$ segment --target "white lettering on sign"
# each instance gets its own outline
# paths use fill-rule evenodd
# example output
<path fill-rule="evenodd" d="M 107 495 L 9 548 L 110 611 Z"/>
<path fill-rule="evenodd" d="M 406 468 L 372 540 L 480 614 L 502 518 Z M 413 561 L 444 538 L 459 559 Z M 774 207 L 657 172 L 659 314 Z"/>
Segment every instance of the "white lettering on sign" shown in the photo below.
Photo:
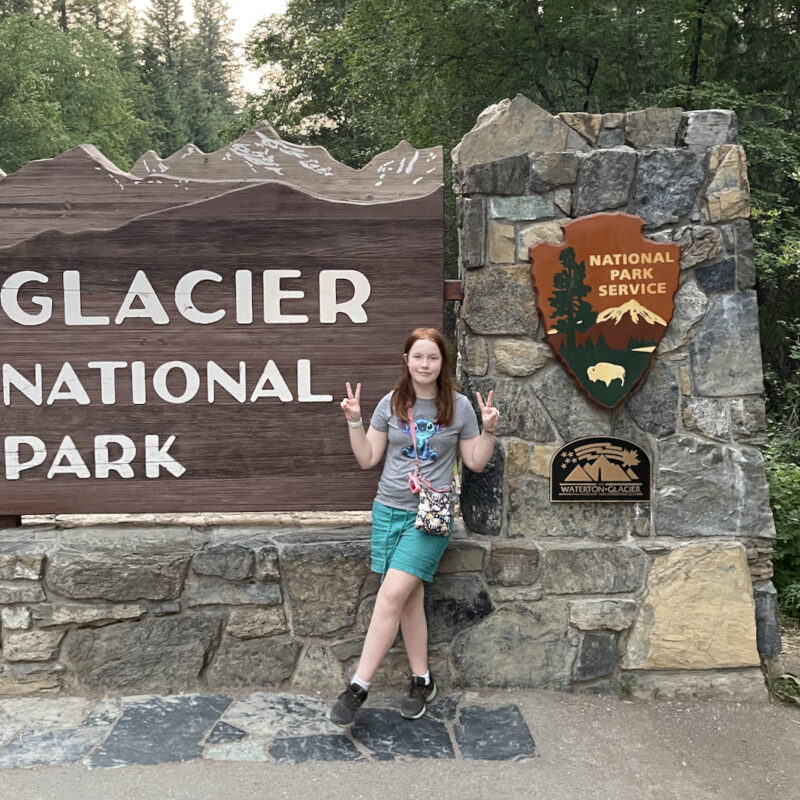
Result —
<path fill-rule="evenodd" d="M 320 270 L 316 288 L 317 294 L 318 322 L 333 325 L 341 314 L 357 324 L 365 324 L 369 318 L 364 307 L 371 296 L 371 285 L 364 274 L 355 270 Z M 276 269 L 261 271 L 264 323 L 269 324 L 305 324 L 309 322 L 309 314 L 293 312 L 291 306 L 306 298 L 306 290 L 290 287 L 289 281 L 302 279 L 302 271 L 297 269 Z M 36 307 L 38 311 L 25 310 L 20 301 L 20 292 L 31 284 L 48 284 L 48 276 L 39 272 L 28 270 L 11 274 L 0 287 L 0 307 L 9 320 L 22 326 L 39 326 L 51 321 L 53 314 L 53 298 L 45 295 L 34 295 L 25 299 L 25 305 Z M 193 270 L 181 276 L 175 286 L 171 302 L 180 317 L 194 324 L 207 325 L 217 323 L 227 315 L 225 309 L 198 306 L 196 295 L 203 295 L 202 283 L 224 283 L 223 276 L 211 270 Z M 144 271 L 139 269 L 135 274 L 113 317 L 113 325 L 122 325 L 129 319 L 148 319 L 155 325 L 168 325 L 171 320 L 167 309 Z M 111 316 L 104 314 L 86 315 L 83 310 L 80 271 L 66 270 L 62 274 L 64 324 L 68 326 L 111 326 Z M 254 323 L 253 272 L 249 270 L 236 270 L 233 289 L 237 324 L 248 325 Z M 340 291 L 350 297 L 340 301 L 338 297 Z"/>
<path fill-rule="evenodd" d="M 119 434 L 95 435 L 92 453 L 94 462 L 94 478 L 107 479 L 112 471 L 125 479 L 134 478 L 134 471 L 131 465 L 137 453 L 136 445 L 131 438 Z M 45 463 L 49 455 L 44 441 L 37 436 L 8 436 L 4 438 L 5 479 L 18 480 L 22 472 L 35 469 Z M 171 435 L 162 443 L 159 435 L 145 435 L 144 452 L 145 475 L 149 478 L 159 478 L 163 470 L 178 478 L 185 474 L 186 468 L 168 452 L 176 440 L 176 435 Z M 47 480 L 59 475 L 71 475 L 79 479 L 85 479 L 93 477 L 86 461 L 70 436 L 66 435 L 62 440 L 47 472 Z M 112 460 L 112 447 L 115 456 Z"/>

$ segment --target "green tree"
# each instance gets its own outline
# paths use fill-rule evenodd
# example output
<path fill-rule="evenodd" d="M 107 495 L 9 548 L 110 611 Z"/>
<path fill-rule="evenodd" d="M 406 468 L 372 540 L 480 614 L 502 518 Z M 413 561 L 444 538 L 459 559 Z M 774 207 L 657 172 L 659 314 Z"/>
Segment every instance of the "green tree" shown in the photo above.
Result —
<path fill-rule="evenodd" d="M 554 293 L 548 300 L 553 312 L 556 330 L 567 336 L 566 347 L 570 352 L 576 351 L 576 333 L 586 331 L 595 323 L 597 315 L 584 299 L 592 290 L 585 282 L 586 275 L 585 262 L 576 262 L 574 248 L 564 249 L 558 257 L 564 269 L 554 275 Z"/>

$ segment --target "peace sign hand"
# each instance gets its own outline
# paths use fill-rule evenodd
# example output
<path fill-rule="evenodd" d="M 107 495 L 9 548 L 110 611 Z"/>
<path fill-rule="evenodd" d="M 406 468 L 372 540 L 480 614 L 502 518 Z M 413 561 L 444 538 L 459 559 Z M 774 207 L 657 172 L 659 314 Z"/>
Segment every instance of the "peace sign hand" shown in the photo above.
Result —
<path fill-rule="evenodd" d="M 361 419 L 360 398 L 361 388 L 361 383 L 358 383 L 354 394 L 350 382 L 346 382 L 347 397 L 342 400 L 340 405 L 349 423 L 350 422 L 359 422 Z"/>
<path fill-rule="evenodd" d="M 497 408 L 493 407 L 493 390 L 490 390 L 485 403 L 479 391 L 476 395 L 481 414 L 483 431 L 491 435 L 495 435 L 499 425 L 499 412 Z"/>

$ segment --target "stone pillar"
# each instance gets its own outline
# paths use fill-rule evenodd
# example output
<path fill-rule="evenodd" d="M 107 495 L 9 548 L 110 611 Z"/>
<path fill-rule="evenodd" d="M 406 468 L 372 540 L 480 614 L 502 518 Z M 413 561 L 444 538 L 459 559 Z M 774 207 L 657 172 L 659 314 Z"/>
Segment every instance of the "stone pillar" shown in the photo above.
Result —
<path fill-rule="evenodd" d="M 453 153 L 464 298 L 459 321 L 459 376 L 471 394 L 493 389 L 502 415 L 498 451 L 490 469 L 481 476 L 465 475 L 461 509 L 473 536 L 492 542 L 488 578 L 497 612 L 462 636 L 454 648 L 456 662 L 475 682 L 668 696 L 684 694 L 766 698 L 757 645 L 753 580 L 759 581 L 759 597 L 768 595 L 774 532 L 761 453 L 765 421 L 746 163 L 733 112 L 651 109 L 623 114 L 549 114 L 522 96 L 486 109 Z M 639 389 L 613 412 L 591 405 L 556 361 L 539 327 L 528 253 L 532 244 L 563 241 L 561 223 L 600 211 L 624 211 L 644 218 L 644 236 L 681 245 L 681 279 L 674 316 Z M 652 504 L 549 503 L 549 459 L 560 445 L 578 437 L 605 434 L 633 440 L 652 455 L 654 488 Z M 774 657 L 775 637 L 761 633 L 768 603 L 760 603 L 759 636 Z"/>

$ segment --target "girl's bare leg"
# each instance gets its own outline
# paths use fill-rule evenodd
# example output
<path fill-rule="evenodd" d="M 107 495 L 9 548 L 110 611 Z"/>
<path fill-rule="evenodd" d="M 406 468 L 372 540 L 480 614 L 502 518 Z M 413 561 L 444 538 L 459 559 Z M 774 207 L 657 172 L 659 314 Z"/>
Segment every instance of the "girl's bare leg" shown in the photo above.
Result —
<path fill-rule="evenodd" d="M 400 623 L 404 643 L 412 673 L 418 676 L 424 675 L 428 669 L 428 632 L 424 606 L 424 585 L 421 581 L 408 598 L 401 612 Z"/>
<path fill-rule="evenodd" d="M 387 572 L 376 598 L 375 606 L 357 669 L 358 676 L 366 682 L 370 682 L 383 659 L 395 641 L 400 625 L 402 612 L 408 600 L 417 589 L 422 587 L 422 581 L 419 577 L 391 568 Z"/>

